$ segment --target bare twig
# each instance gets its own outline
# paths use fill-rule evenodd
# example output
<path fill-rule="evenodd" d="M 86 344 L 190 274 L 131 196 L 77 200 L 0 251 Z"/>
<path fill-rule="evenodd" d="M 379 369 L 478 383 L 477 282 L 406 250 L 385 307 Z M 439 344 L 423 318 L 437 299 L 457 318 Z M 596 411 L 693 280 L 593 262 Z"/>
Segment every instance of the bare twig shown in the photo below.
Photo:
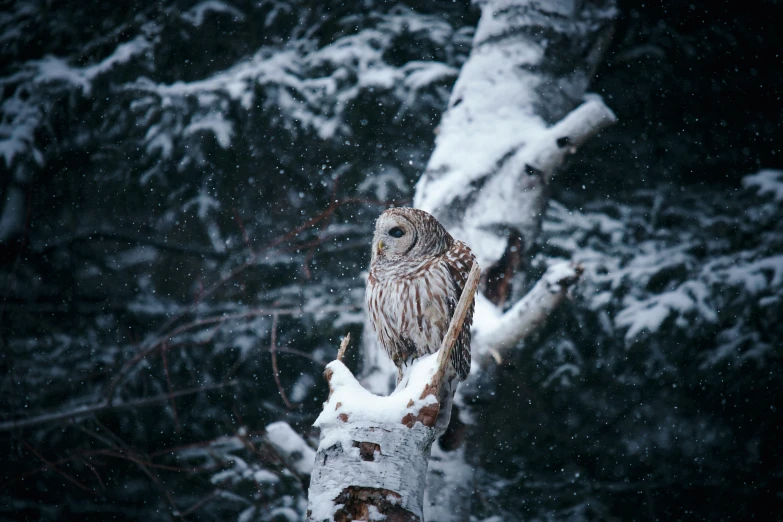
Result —
<path fill-rule="evenodd" d="M 78 231 L 70 236 L 58 238 L 36 248 L 36 252 L 43 253 L 59 248 L 70 246 L 75 243 L 99 241 L 127 243 L 133 245 L 148 246 L 163 250 L 181 254 L 213 258 L 227 258 L 228 252 L 221 253 L 209 248 L 187 245 L 180 245 L 162 238 L 148 237 L 132 232 L 110 230 Z"/>
<path fill-rule="evenodd" d="M 233 211 L 235 219 L 241 231 L 246 248 L 252 253 L 249 236 L 248 235 L 242 219 L 237 209 L 234 207 Z"/>
<path fill-rule="evenodd" d="M 178 397 L 216 390 L 237 385 L 239 381 L 231 381 L 224 383 L 202 387 L 185 389 L 170 393 L 125 402 L 115 403 L 105 400 L 96 404 L 79 407 L 73 409 L 45 414 L 30 418 L 13 420 L 0 422 L 0 432 L 9 431 L 28 428 L 65 420 L 74 420 L 78 418 L 90 416 L 106 411 L 115 411 L 152 405 Z"/>
<path fill-rule="evenodd" d="M 282 386 L 280 379 L 276 353 L 277 349 L 277 328 L 278 316 L 277 314 L 273 314 L 271 333 L 270 351 L 273 371 L 274 379 L 281 397 L 287 408 L 294 409 L 294 405 L 289 401 Z"/>
<path fill-rule="evenodd" d="M 78 459 L 80 462 L 90 469 L 98 481 L 101 487 L 101 489 L 105 491 L 106 487 L 100 475 L 93 465 L 92 466 L 86 458 L 80 456 Z"/>
<path fill-rule="evenodd" d="M 126 377 L 129 370 L 146 358 L 160 349 L 176 336 L 191 330 L 211 325 L 218 325 L 231 320 L 239 320 L 253 317 L 276 314 L 281 315 L 298 315 L 302 313 L 297 307 L 288 309 L 256 309 L 241 313 L 225 314 L 201 319 L 182 325 L 152 341 L 149 345 L 138 352 L 133 358 L 126 362 L 115 377 L 109 384 L 104 395 L 107 399 L 111 400 L 117 387 Z M 170 348 L 179 344 L 167 346 Z"/>
<path fill-rule="evenodd" d="M 170 375 L 167 352 L 168 347 L 165 343 L 161 350 L 161 354 L 167 386 L 167 390 L 170 395 L 174 392 Z M 179 420 L 175 399 L 171 396 L 170 402 L 175 425 L 175 429 L 178 433 L 181 432 L 181 426 Z"/>
<path fill-rule="evenodd" d="M 442 341 L 438 354 L 438 369 L 431 381 L 432 389 L 437 392 L 440 388 L 446 367 L 450 359 L 450 356 L 464 322 L 469 309 L 473 303 L 480 279 L 481 271 L 478 263 L 474 263 L 469 274 L 466 284 L 454 313 L 451 319 L 447 332 Z"/>
<path fill-rule="evenodd" d="M 220 491 L 219 489 L 216 489 L 198 501 L 193 505 L 186 510 L 182 511 L 181 515 L 183 518 L 187 516 L 191 513 L 200 508 L 212 500 L 218 495 Z"/>
<path fill-rule="evenodd" d="M 341 342 L 341 344 L 337 355 L 337 359 L 338 361 L 342 361 L 350 341 L 350 333 L 347 333 L 346 335 Z"/>
<path fill-rule="evenodd" d="M 324 218 L 320 224 L 318 229 L 319 235 L 325 230 L 329 223 L 334 212 L 339 208 L 342 203 L 336 197 L 341 175 L 346 169 L 344 165 L 336 170 L 334 180 L 329 198 L 329 206 L 324 212 Z M 310 279 L 312 275 L 309 265 L 315 254 L 316 248 L 321 242 L 321 238 L 318 236 L 316 243 L 310 246 L 303 263 L 303 268 L 307 279 Z"/>
<path fill-rule="evenodd" d="M 124 454 L 123 457 L 128 460 L 136 464 L 143 473 L 147 475 L 158 488 L 168 504 L 172 512 L 172 515 L 179 518 L 182 518 L 178 508 L 175 503 L 171 494 L 158 476 L 150 470 L 145 462 L 131 455 Z"/>
<path fill-rule="evenodd" d="M 208 287 L 200 294 L 198 302 L 206 300 L 219 289 L 249 268 L 254 266 L 260 255 L 281 245 L 291 240 L 304 231 L 313 227 L 324 220 L 329 218 L 336 209 L 344 205 L 357 203 L 361 204 L 376 205 L 385 207 L 391 204 L 398 205 L 405 202 L 393 200 L 383 201 L 352 197 L 330 202 L 329 206 L 323 211 L 314 217 L 306 221 L 289 232 L 273 240 L 251 253 L 246 261 Z M 196 303 L 191 303 L 183 308 L 180 312 L 174 315 L 157 330 L 160 336 L 184 316 L 191 312 Z"/>
<path fill-rule="evenodd" d="M 51 465 L 58 466 L 71 462 L 98 456 L 104 456 L 128 460 L 124 452 L 132 451 L 120 440 L 115 443 L 93 432 L 82 427 L 82 431 L 97 439 L 110 448 L 87 451 L 80 451 L 72 455 L 50 462 Z M 148 459 L 171 454 L 190 449 L 208 447 L 220 439 L 211 439 L 205 441 L 201 441 L 167 448 L 150 453 Z M 146 466 L 176 472 L 194 473 L 214 471 L 219 466 L 193 466 L 187 467 L 158 464 L 147 460 Z M 0 490 L 6 489 L 10 485 L 50 469 L 50 465 L 45 465 L 22 473 L 0 484 Z M 248 431 L 245 437 L 263 435 L 264 430 Z M 101 423 L 95 419 L 104 431 L 111 434 L 114 439 L 118 438 Z"/>
<path fill-rule="evenodd" d="M 47 467 L 58 474 L 81 489 L 92 494 L 96 494 L 96 492 L 83 484 L 75 478 L 56 467 L 52 462 L 48 460 L 27 442 L 23 440 L 22 443 L 25 447 L 43 462 L 44 462 Z"/>

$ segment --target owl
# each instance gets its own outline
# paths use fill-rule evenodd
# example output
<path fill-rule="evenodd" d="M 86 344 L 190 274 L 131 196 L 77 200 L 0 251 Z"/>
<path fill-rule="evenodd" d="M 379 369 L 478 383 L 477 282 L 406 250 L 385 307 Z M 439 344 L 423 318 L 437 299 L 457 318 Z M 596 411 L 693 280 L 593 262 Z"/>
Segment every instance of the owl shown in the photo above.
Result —
<path fill-rule="evenodd" d="M 370 320 L 382 346 L 398 369 L 398 383 L 401 378 L 403 368 L 417 357 L 437 351 L 447 330 L 475 259 L 467 245 L 453 238 L 433 216 L 421 210 L 405 207 L 388 209 L 377 219 L 372 246 L 372 256 L 365 298 Z M 473 306 L 472 303 L 451 354 L 450 367 L 446 373 L 448 382 L 456 375 L 461 381 L 469 374 L 471 357 L 470 347 Z"/>

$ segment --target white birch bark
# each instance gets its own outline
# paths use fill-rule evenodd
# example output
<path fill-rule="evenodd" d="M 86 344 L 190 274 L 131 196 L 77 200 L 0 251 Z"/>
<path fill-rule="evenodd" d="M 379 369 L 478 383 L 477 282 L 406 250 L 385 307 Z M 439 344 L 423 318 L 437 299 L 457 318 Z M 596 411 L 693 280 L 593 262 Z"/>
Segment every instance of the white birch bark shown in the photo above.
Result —
<path fill-rule="evenodd" d="M 321 429 L 321 438 L 315 458 L 308 497 L 308 519 L 314 521 L 349 520 L 380 520 L 385 518 L 393 520 L 418 521 L 423 519 L 423 494 L 430 448 L 435 436 L 432 408 L 437 412 L 437 402 L 432 395 L 422 401 L 423 386 L 410 389 L 388 397 L 374 396 L 362 388 L 347 368 L 339 361 L 333 361 L 326 369 L 332 393 L 315 425 Z M 431 360 L 426 360 L 415 366 L 432 366 Z"/>
<path fill-rule="evenodd" d="M 581 273 L 579 267 L 562 264 L 552 266 L 528 294 L 506 309 L 506 299 L 510 298 L 509 281 L 519 285 L 526 258 L 539 235 L 541 219 L 549 199 L 548 187 L 565 157 L 616 119 L 599 97 L 585 92 L 611 36 L 611 23 L 615 13 L 613 1 L 584 2 L 577 0 L 491 0 L 481 3 L 482 12 L 471 53 L 456 82 L 447 112 L 443 116 L 432 157 L 415 190 L 414 205 L 435 215 L 453 235 L 469 244 L 485 272 L 474 318 L 473 367 L 469 380 L 461 385 L 456 402 L 462 404 L 461 421 L 470 425 L 471 412 L 460 392 L 475 396 L 493 387 L 485 385 L 492 377 L 491 367 L 509 357 L 522 340 L 538 328 L 560 304 Z M 454 451 L 443 451 L 436 445 L 430 467 L 425 514 L 426 521 L 468 520 L 474 475 L 463 444 Z M 469 425 L 466 439 L 476 436 Z"/>
<path fill-rule="evenodd" d="M 438 130 L 435 150 L 415 189 L 414 206 L 432 213 L 457 238 L 469 244 L 484 271 L 482 283 L 483 295 L 477 295 L 474 319 L 473 364 L 471 376 L 458 388 L 456 402 L 462 404 L 461 422 L 470 425 L 471 413 L 463 396 L 480 394 L 493 386 L 481 386 L 492 380 L 492 366 L 513 355 L 521 340 L 541 326 L 567 295 L 568 290 L 578 279 L 581 268 L 562 263 L 550 267 L 545 276 L 512 306 L 506 307 L 511 280 L 520 287 L 524 263 L 539 234 L 542 216 L 549 200 L 548 188 L 565 157 L 616 119 L 599 97 L 585 92 L 609 41 L 615 12 L 613 0 L 487 0 L 480 3 L 482 11 L 470 57 L 461 70 Z M 463 444 L 446 452 L 436 443 L 430 464 L 424 512 L 427 521 L 467 520 L 475 476 Z M 363 355 L 365 363 L 363 382 L 380 394 L 393 377 L 393 367 L 385 365 L 376 340 L 365 332 Z M 474 435 L 468 426 L 467 440 Z"/>

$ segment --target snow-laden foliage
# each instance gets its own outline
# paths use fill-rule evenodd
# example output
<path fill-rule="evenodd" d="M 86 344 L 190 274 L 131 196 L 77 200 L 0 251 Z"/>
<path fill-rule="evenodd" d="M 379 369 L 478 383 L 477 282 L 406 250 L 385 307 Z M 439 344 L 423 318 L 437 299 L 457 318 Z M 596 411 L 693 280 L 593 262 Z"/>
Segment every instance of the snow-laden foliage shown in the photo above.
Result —
<path fill-rule="evenodd" d="M 361 7 L 334 2 L 212 1 L 45 5 L 36 1 L 9 3 L 0 15 L 0 53 L 6 66 L 0 74 L 0 260 L 3 369 L 2 420 L 33 422 L 25 428 L 5 426 L 12 440 L 4 461 L 2 505 L 53 519 L 72 509 L 167 521 L 174 514 L 244 520 L 297 520 L 303 515 L 306 475 L 287 459 L 273 466 L 247 449 L 258 445 L 249 438 L 234 449 L 221 442 L 282 418 L 305 432 L 322 401 L 324 365 L 335 356 L 338 336 L 360 329 L 366 242 L 375 215 L 389 202 L 406 200 L 432 145 L 433 130 L 470 45 L 475 16 L 465 4 L 435 12 L 425 7 L 368 2 Z M 170 457 L 193 445 L 212 464 L 172 463 Z M 38 494 L 26 487 L 31 481 L 43 488 Z"/>
<path fill-rule="evenodd" d="M 494 395 L 501 400 L 483 407 L 481 422 L 491 433 L 478 460 L 485 472 L 482 481 L 492 505 L 487 514 L 501 513 L 503 519 L 565 520 L 591 518 L 632 517 L 636 506 L 624 503 L 637 494 L 656 504 L 673 494 L 679 503 L 699 506 L 700 513 L 716 516 L 728 509 L 723 498 L 734 481 L 771 480 L 764 472 L 777 436 L 767 423 L 779 418 L 779 409 L 772 398 L 781 395 L 780 320 L 783 313 L 783 206 L 776 193 L 780 171 L 763 170 L 742 179 L 745 189 L 724 187 L 694 191 L 687 187 L 663 186 L 611 198 L 586 199 L 578 192 L 564 191 L 549 206 L 544 221 L 540 250 L 532 264 L 540 270 L 558 258 L 576 261 L 586 270 L 572 303 L 560 311 L 545 332 L 527 343 L 521 359 L 501 371 Z M 738 503 L 750 502 L 751 494 L 735 495 Z M 510 394 L 518 407 L 507 409 Z"/>
<path fill-rule="evenodd" d="M 190 499 L 192 505 L 204 510 L 198 515 L 219 518 L 226 517 L 240 521 L 263 520 L 300 520 L 300 514 L 303 510 L 302 500 L 306 492 L 304 488 L 306 477 L 290 468 L 286 460 L 287 454 L 278 450 L 271 438 L 270 425 L 265 436 L 251 435 L 241 428 L 236 435 L 217 438 L 208 444 L 188 447 L 172 453 L 170 459 L 179 466 L 207 472 L 210 480 L 199 483 L 199 491 L 188 491 L 182 500 Z M 196 510 L 184 511 L 173 515 L 188 516 Z"/>
<path fill-rule="evenodd" d="M 299 444 L 312 443 L 311 426 L 327 393 L 322 374 L 346 331 L 360 337 L 363 278 L 372 220 L 390 201 L 407 201 L 432 151 L 435 129 L 470 45 L 477 14 L 466 2 L 288 2 L 280 1 L 46 2 L 19 0 L 0 8 L 0 307 L 0 423 L 4 428 L 0 516 L 11 518 L 302 520 L 307 480 Z M 726 30 L 699 29 L 698 38 L 660 22 L 643 6 L 624 7 L 615 46 L 595 86 L 621 121 L 587 146 L 554 185 L 555 199 L 543 217 L 544 234 L 526 281 L 531 284 L 550 262 L 577 260 L 586 270 L 574 297 L 516 359 L 499 368 L 491 390 L 474 407 L 484 432 L 469 448 L 470 462 L 479 468 L 472 516 L 494 520 L 745 518 L 766 501 L 779 502 L 781 401 L 781 181 L 779 166 L 779 106 L 770 105 L 779 83 L 758 64 L 780 47 L 760 30 L 747 9 Z M 708 2 L 666 8 L 703 24 Z M 728 100 L 737 81 L 762 85 L 760 95 Z M 303 438 L 277 440 L 269 424 L 283 419 Z M 349 349 L 345 363 L 353 369 L 357 350 Z M 13 428 L 11 421 L 38 423 Z"/>

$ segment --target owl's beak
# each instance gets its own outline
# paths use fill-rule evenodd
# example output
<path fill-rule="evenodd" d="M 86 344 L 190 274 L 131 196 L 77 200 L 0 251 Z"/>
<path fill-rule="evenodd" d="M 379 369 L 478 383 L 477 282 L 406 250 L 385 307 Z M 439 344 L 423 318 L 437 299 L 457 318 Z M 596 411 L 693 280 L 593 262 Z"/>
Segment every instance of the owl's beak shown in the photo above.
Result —
<path fill-rule="evenodd" d="M 383 240 L 379 240 L 377 244 L 376 251 L 377 254 L 380 254 L 384 248 L 385 246 L 383 242 Z"/>

